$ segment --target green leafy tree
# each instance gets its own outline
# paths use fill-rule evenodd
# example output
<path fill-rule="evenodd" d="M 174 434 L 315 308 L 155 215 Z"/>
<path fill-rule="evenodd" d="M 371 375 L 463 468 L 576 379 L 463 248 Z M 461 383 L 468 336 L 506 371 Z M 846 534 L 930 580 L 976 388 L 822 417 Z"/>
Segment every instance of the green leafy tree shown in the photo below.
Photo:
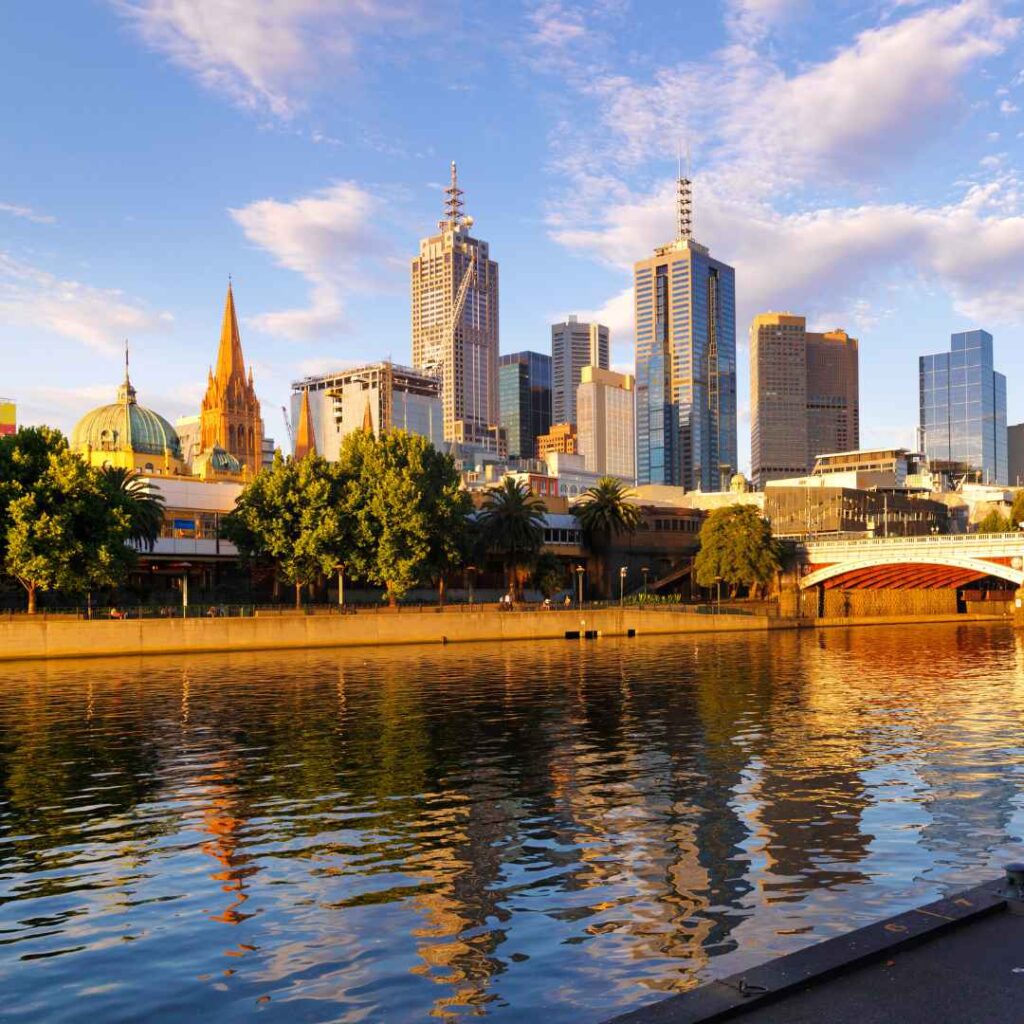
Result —
<path fill-rule="evenodd" d="M 508 584 L 513 596 L 518 598 L 521 591 L 521 573 L 533 563 L 542 548 L 545 508 L 543 501 L 520 482 L 507 476 L 500 485 L 488 491 L 478 518 L 482 538 L 488 549 L 502 556 Z"/>
<path fill-rule="evenodd" d="M 769 582 L 780 567 L 780 547 L 772 535 L 770 527 L 754 506 L 737 504 L 713 511 L 704 522 L 700 534 L 700 550 L 695 561 L 696 582 L 705 587 L 712 587 L 720 580 L 728 585 L 734 595 L 738 586 L 748 586 L 754 592 Z"/>
<path fill-rule="evenodd" d="M 30 492 L 49 468 L 51 456 L 68 450 L 67 440 L 61 432 L 49 426 L 21 428 L 13 434 L 0 437 L 0 564 L 3 564 L 5 537 L 9 524 L 8 511 L 12 502 Z"/>
<path fill-rule="evenodd" d="M 344 439 L 338 469 L 346 478 L 345 508 L 353 523 L 353 540 L 346 562 L 357 577 L 384 587 L 391 607 L 418 583 L 437 581 L 442 601 L 448 575 L 461 564 L 468 550 L 469 496 L 460 490 L 458 473 L 451 457 L 438 451 L 425 437 L 395 430 L 376 437 L 367 432 L 355 432 Z"/>
<path fill-rule="evenodd" d="M 106 466 L 99 470 L 101 483 L 112 504 L 121 507 L 127 515 L 130 526 L 130 541 L 152 552 L 156 540 L 159 536 L 164 522 L 164 497 L 136 471 L 122 467 Z"/>
<path fill-rule="evenodd" d="M 1021 524 L 1024 523 L 1024 487 L 1015 492 L 1009 518 L 1009 530 L 1015 530 L 1021 529 Z"/>
<path fill-rule="evenodd" d="M 531 579 L 533 585 L 546 597 L 550 597 L 567 586 L 567 573 L 564 565 L 552 552 L 542 551 L 534 563 Z"/>
<path fill-rule="evenodd" d="M 312 454 L 301 459 L 283 458 L 278 450 L 271 466 L 264 469 L 245 487 L 232 512 L 222 521 L 223 534 L 248 558 L 266 557 L 273 561 L 280 579 L 295 587 L 295 608 L 301 608 L 301 588 L 332 572 L 335 566 L 344 559 L 349 526 L 341 505 L 341 482 L 335 469 L 321 457 Z"/>
<path fill-rule="evenodd" d="M 634 533 L 641 521 L 641 514 L 637 506 L 628 500 L 630 492 L 621 480 L 605 475 L 572 506 L 571 511 L 579 523 L 586 544 L 594 555 L 597 566 L 597 576 L 601 593 L 607 596 L 610 590 L 610 582 L 607 577 L 607 558 L 613 539 L 620 535 Z"/>
<path fill-rule="evenodd" d="M 992 509 L 975 527 L 977 533 L 1002 533 L 1011 530 L 1011 520 L 1004 516 L 997 509 Z"/>
<path fill-rule="evenodd" d="M 127 545 L 133 529 L 127 511 L 118 503 L 112 504 L 98 471 L 87 465 L 79 456 L 61 447 L 50 453 L 47 469 L 25 493 L 10 502 L 5 537 L 5 568 L 27 591 L 29 613 L 35 613 L 38 592 L 60 590 L 71 594 L 119 584 L 136 561 L 135 551 Z"/>

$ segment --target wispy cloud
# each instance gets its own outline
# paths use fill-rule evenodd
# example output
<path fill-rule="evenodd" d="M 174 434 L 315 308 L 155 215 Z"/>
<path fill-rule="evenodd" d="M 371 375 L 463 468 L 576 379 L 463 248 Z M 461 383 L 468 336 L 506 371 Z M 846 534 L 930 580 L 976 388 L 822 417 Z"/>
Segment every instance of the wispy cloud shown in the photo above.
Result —
<path fill-rule="evenodd" d="M 0 251 L 0 319 L 28 328 L 48 330 L 102 351 L 115 351 L 126 337 L 168 328 L 174 319 L 169 312 L 153 312 L 140 301 L 127 296 L 120 290 L 98 288 L 75 280 L 62 278 Z"/>
<path fill-rule="evenodd" d="M 54 216 L 37 212 L 33 208 L 23 205 L 0 202 L 0 213 L 5 213 L 18 218 L 41 224 L 52 224 L 56 222 L 56 218 Z"/>
<path fill-rule="evenodd" d="M 420 0 L 110 0 L 148 46 L 194 76 L 206 88 L 224 95 L 239 106 L 287 119 L 303 104 L 305 93 L 323 78 L 354 69 L 363 37 L 386 28 L 391 32 L 425 27 Z"/>
<path fill-rule="evenodd" d="M 348 292 L 373 289 L 376 277 L 391 277 L 386 248 L 381 240 L 382 205 L 373 193 L 352 181 L 335 183 L 314 193 L 287 202 L 267 198 L 229 211 L 251 242 L 270 254 L 278 265 L 304 276 L 310 287 L 310 299 L 307 307 L 260 314 L 249 319 L 256 329 L 294 339 L 310 339 L 345 328 L 345 297 Z"/>

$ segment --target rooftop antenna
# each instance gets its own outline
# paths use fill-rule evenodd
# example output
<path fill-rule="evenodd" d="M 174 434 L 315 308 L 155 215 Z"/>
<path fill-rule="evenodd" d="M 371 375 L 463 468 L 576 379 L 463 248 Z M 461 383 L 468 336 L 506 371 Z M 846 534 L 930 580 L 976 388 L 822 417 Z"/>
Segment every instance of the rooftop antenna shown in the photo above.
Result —
<path fill-rule="evenodd" d="M 463 191 L 458 187 L 456 162 L 451 161 L 451 175 L 450 184 L 445 190 L 446 199 L 445 206 L 448 221 L 453 224 L 458 224 L 462 214 L 463 203 L 462 199 Z"/>
<path fill-rule="evenodd" d="M 129 342 L 127 338 L 124 340 L 125 360 L 125 383 L 129 384 Z"/>
<path fill-rule="evenodd" d="M 692 182 L 690 176 L 690 162 L 689 147 L 687 147 L 686 162 L 686 172 L 684 177 L 682 161 L 682 147 L 680 146 L 678 158 L 677 185 L 677 241 L 692 241 Z"/>

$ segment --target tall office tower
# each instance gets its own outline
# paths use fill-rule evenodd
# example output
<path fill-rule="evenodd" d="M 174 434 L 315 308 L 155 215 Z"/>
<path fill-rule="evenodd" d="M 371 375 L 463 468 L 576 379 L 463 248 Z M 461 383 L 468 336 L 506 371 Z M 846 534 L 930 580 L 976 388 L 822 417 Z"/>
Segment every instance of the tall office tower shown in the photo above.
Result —
<path fill-rule="evenodd" d="M 819 454 L 854 450 L 859 448 L 859 341 L 838 328 L 828 332 L 806 334 L 806 383 L 808 456 L 806 468 L 811 469 Z"/>
<path fill-rule="evenodd" d="M 1008 465 L 1007 484 L 1017 487 L 1024 486 L 1024 423 L 1007 427 L 1008 441 L 1007 447 L 1008 455 Z"/>
<path fill-rule="evenodd" d="M 536 437 L 548 433 L 552 420 L 552 357 L 539 353 L 526 351 L 499 356 L 499 387 L 500 423 L 506 434 L 508 457 L 531 459 L 536 457 Z"/>
<path fill-rule="evenodd" d="M 582 380 L 577 390 L 577 416 L 578 452 L 584 456 L 584 465 L 589 472 L 618 477 L 631 483 L 635 482 L 635 456 L 634 377 L 587 365 L 583 370 Z"/>
<path fill-rule="evenodd" d="M 303 402 L 307 403 L 309 424 L 311 428 L 310 442 L 318 453 L 330 461 L 337 461 L 344 438 L 351 433 L 362 430 L 376 434 L 393 429 L 423 436 L 438 448 L 443 444 L 443 420 L 440 384 L 437 378 L 391 362 L 385 361 L 326 374 L 311 376 L 292 383 L 291 419 L 297 426 L 304 419 Z"/>
<path fill-rule="evenodd" d="M 1008 480 L 1006 403 L 1006 377 L 993 369 L 993 337 L 983 329 L 951 334 L 951 351 L 919 357 L 920 428 L 921 444 L 929 462 L 952 463 L 981 472 L 985 482 L 1005 484 Z"/>
<path fill-rule="evenodd" d="M 488 256 L 488 244 L 469 235 L 474 218 L 463 214 L 463 191 L 458 187 L 456 166 L 453 161 L 445 208 L 446 217 L 438 222 L 439 233 L 421 240 L 419 254 L 411 263 L 412 305 L 412 355 L 415 368 L 441 378 L 445 440 L 496 446 L 499 408 L 497 382 L 499 342 L 498 311 L 498 265 Z"/>
<path fill-rule="evenodd" d="M 751 406 L 751 475 L 754 486 L 760 490 L 768 480 L 801 476 L 807 471 L 808 439 L 806 345 L 806 322 L 803 316 L 784 313 L 765 313 L 754 317 L 749 333 Z"/>
<path fill-rule="evenodd" d="M 591 364 L 605 370 L 609 369 L 609 331 L 606 326 L 596 323 L 580 322 L 575 315 L 570 315 L 566 321 L 551 325 L 552 365 L 552 422 L 576 423 L 576 390 L 581 380 L 582 369 Z"/>
<path fill-rule="evenodd" d="M 661 483 L 708 491 L 726 490 L 737 467 L 735 325 L 735 273 L 732 267 L 711 257 L 707 248 L 691 238 L 691 182 L 682 176 L 677 183 L 677 238 L 634 266 L 637 415 L 637 479 L 640 484 Z"/>

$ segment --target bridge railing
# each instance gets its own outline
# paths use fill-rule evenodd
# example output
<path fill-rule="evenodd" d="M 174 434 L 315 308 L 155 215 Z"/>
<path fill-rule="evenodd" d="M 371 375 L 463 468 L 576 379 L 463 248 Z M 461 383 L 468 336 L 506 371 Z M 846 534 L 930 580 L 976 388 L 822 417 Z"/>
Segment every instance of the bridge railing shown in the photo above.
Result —
<path fill-rule="evenodd" d="M 974 546 L 1007 544 L 1024 545 L 1024 531 L 1001 533 L 928 535 L 912 536 L 836 539 L 819 540 L 806 537 L 802 546 L 818 548 L 865 547 L 873 546 L 884 547 L 900 547 L 908 545 L 935 546 L 943 546 L 950 545 L 968 547 Z"/>

